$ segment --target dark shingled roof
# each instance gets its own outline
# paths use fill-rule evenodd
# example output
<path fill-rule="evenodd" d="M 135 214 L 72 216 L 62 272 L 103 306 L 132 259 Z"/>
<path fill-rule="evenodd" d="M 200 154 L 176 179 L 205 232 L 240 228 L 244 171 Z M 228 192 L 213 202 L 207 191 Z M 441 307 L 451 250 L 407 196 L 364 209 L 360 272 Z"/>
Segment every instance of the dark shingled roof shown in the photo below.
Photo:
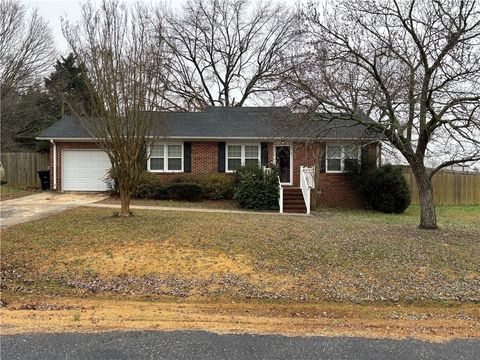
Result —
<path fill-rule="evenodd" d="M 232 107 L 228 108 L 212 107 L 203 112 L 162 112 L 148 113 L 153 116 L 152 135 L 166 138 L 205 139 L 305 139 L 313 138 L 334 139 L 342 139 L 377 138 L 374 134 L 368 132 L 365 126 L 359 124 L 345 116 L 321 114 L 308 115 L 291 112 L 288 108 L 278 107 Z M 84 128 L 80 121 L 70 116 L 66 116 L 59 121 L 40 133 L 37 139 L 88 139 L 93 137 Z"/>

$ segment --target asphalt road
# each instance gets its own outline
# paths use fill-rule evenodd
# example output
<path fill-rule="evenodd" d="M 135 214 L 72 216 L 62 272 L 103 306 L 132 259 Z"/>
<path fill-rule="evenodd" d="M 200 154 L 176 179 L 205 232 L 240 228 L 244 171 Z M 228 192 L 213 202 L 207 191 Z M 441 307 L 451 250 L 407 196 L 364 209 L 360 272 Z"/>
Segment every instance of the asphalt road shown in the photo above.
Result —
<path fill-rule="evenodd" d="M 114 332 L 85 334 L 71 333 L 49 334 L 31 334 L 8 336 L 1 336 L 1 360 L 50 359 L 48 360 L 95 359 L 109 360 L 114 359 L 173 359 L 177 360 L 188 359 L 239 359 L 244 360 L 267 359 L 316 359 L 320 360 L 333 359 L 339 360 L 368 359 L 391 360 L 433 359 L 476 360 L 480 359 L 480 340 L 458 340 L 445 343 L 430 343 L 412 340 L 379 340 L 343 337 L 288 337 L 272 335 L 219 335 L 202 331 L 180 332 Z"/>

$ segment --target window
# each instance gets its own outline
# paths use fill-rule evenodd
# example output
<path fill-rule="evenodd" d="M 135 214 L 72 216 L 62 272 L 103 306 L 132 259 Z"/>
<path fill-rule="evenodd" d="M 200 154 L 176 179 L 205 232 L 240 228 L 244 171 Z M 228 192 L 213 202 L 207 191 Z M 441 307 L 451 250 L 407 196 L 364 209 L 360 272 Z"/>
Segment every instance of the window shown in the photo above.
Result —
<path fill-rule="evenodd" d="M 260 166 L 260 145 L 227 145 L 226 153 L 226 160 L 227 164 L 226 168 L 228 172 L 234 171 L 242 166 Z"/>
<path fill-rule="evenodd" d="M 164 169 L 164 145 L 152 145 L 150 149 L 151 150 L 150 157 L 150 169 L 148 170 L 155 171 L 163 171 Z"/>
<path fill-rule="evenodd" d="M 258 166 L 259 164 L 259 147 L 255 145 L 247 145 L 249 146 L 245 146 L 245 166 Z"/>
<path fill-rule="evenodd" d="M 344 171 L 350 171 L 354 170 L 358 167 L 359 161 L 359 148 L 354 146 L 345 146 L 344 149 Z"/>
<path fill-rule="evenodd" d="M 326 155 L 327 163 L 327 171 L 336 172 L 341 172 L 342 170 L 342 147 L 340 146 L 328 146 L 327 149 L 327 157 Z"/>
<path fill-rule="evenodd" d="M 182 157 L 183 147 L 182 145 L 167 145 L 168 157 L 168 171 L 182 171 L 183 155 Z"/>
<path fill-rule="evenodd" d="M 352 145 L 328 145 L 326 155 L 326 172 L 343 172 L 350 171 L 356 168 L 360 161 L 360 148 Z"/>
<path fill-rule="evenodd" d="M 156 143 L 150 147 L 150 156 L 148 164 L 148 170 L 152 172 L 183 172 L 183 144 L 160 144 Z"/>
<path fill-rule="evenodd" d="M 241 167 L 242 163 L 242 146 L 240 145 L 229 145 L 227 149 L 227 170 L 229 171 L 233 171 Z"/>

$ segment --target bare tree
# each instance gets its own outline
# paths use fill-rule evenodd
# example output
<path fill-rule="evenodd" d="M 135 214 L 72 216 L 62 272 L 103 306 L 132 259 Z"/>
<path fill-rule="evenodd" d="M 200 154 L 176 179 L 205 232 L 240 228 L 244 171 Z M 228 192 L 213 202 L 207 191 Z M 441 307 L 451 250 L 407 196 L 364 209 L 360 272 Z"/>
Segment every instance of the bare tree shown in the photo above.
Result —
<path fill-rule="evenodd" d="M 36 10 L 28 11 L 27 7 L 17 1 L 9 0 L 2 0 L 0 3 L 0 100 L 4 100 L 9 93 L 13 90 L 19 91 L 32 84 L 34 79 L 43 73 L 52 63 L 54 54 L 53 41 L 46 21 L 40 16 Z"/>
<path fill-rule="evenodd" d="M 284 70 L 281 59 L 298 34 L 296 30 L 293 13 L 280 4 L 276 5 L 266 2 L 255 4 L 247 0 L 190 0 L 183 6 L 183 12 L 166 17 L 168 35 L 166 40 L 169 44 L 172 58 L 167 79 L 165 96 L 171 108 L 183 110 L 198 110 L 210 106 L 242 106 L 246 100 L 262 94 L 268 96 L 278 88 L 278 77 Z M 157 14 L 157 19 L 161 19 L 163 14 Z"/>
<path fill-rule="evenodd" d="M 314 111 L 341 111 L 373 131 L 383 135 L 386 140 L 401 153 L 411 167 L 418 185 L 421 204 L 420 228 L 437 229 L 437 224 L 431 177 L 442 168 L 457 163 L 466 163 L 480 159 L 480 6 L 477 0 L 343 0 L 335 5 L 329 4 L 323 9 L 312 5 L 304 12 L 310 35 L 309 51 L 297 59 L 295 70 L 286 78 L 287 88 L 296 100 L 296 106 L 305 106 Z M 432 170 L 425 165 L 433 158 L 437 158 L 436 165 Z M 367 121 L 365 115 L 373 119 L 374 123 Z"/>
<path fill-rule="evenodd" d="M 130 216 L 130 200 L 144 170 L 143 161 L 147 156 L 146 151 L 154 138 L 152 126 L 152 111 L 158 109 L 159 105 L 157 96 L 161 93 L 161 83 L 158 79 L 162 69 L 164 49 L 163 44 L 155 39 L 149 18 L 150 11 L 138 2 L 133 8 L 114 0 L 104 0 L 98 8 L 89 2 L 82 4 L 82 18 L 78 24 L 71 24 L 66 20 L 62 21 L 64 34 L 77 60 L 87 69 L 89 77 L 86 85 L 93 103 L 89 112 L 84 109 L 73 109 L 76 114 L 80 116 L 85 127 L 98 141 L 101 147 L 109 156 L 112 166 L 112 172 L 118 181 L 121 203 L 121 216 Z"/>

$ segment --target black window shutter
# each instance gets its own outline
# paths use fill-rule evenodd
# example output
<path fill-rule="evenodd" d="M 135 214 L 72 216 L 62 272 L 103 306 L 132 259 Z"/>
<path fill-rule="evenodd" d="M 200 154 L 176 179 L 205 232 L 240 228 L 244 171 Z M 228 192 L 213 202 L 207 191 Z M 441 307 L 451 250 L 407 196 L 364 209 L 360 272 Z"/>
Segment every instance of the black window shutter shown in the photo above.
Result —
<path fill-rule="evenodd" d="M 321 173 L 325 173 L 326 171 L 326 144 L 322 142 L 320 152 L 321 150 L 320 159 L 320 171 Z"/>
<path fill-rule="evenodd" d="M 267 167 L 268 165 L 268 143 L 264 142 L 262 142 L 261 145 L 261 165 Z"/>
<path fill-rule="evenodd" d="M 184 142 L 184 172 L 186 173 L 190 173 L 192 168 L 191 159 L 191 142 Z"/>
<path fill-rule="evenodd" d="M 218 145 L 218 172 L 222 173 L 225 172 L 225 149 L 226 145 L 225 142 L 219 142 Z"/>
<path fill-rule="evenodd" d="M 141 154 L 139 159 L 142 165 L 144 171 L 148 171 L 148 160 L 149 162 L 148 154 L 148 150 L 147 146 L 144 141 L 142 148 Z"/>
<path fill-rule="evenodd" d="M 362 171 L 367 171 L 369 166 L 369 152 L 368 145 L 361 147 L 361 162 L 360 167 Z"/>

